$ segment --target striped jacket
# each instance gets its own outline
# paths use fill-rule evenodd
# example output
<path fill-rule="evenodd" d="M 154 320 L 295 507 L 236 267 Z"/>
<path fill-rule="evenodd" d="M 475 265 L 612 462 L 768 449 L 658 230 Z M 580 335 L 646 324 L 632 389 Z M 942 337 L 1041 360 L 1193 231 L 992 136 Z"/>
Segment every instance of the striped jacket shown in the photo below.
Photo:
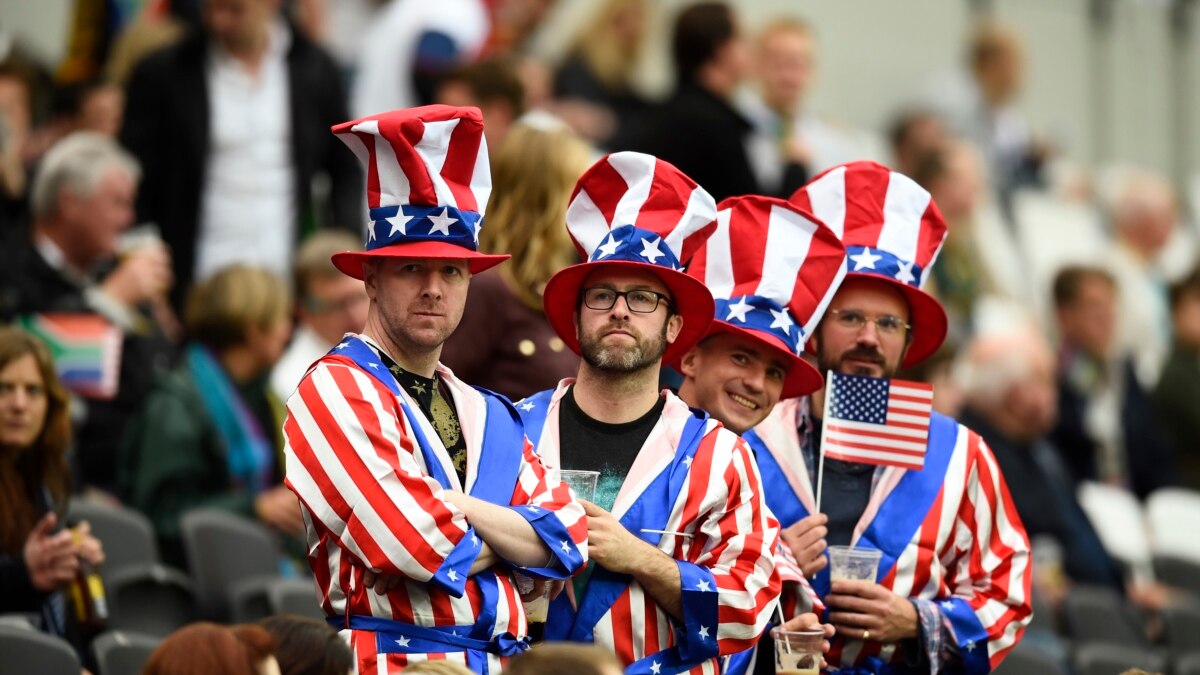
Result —
<path fill-rule="evenodd" d="M 921 472 L 886 466 L 878 469 L 870 501 L 854 532 L 854 545 L 878 548 L 883 552 L 877 579 L 880 584 L 917 601 L 919 608 L 936 613 L 948 641 L 936 654 L 928 654 L 934 671 L 950 652 L 956 652 L 966 673 L 985 673 L 999 664 L 1020 638 L 1031 617 L 1030 594 L 1031 575 L 1028 539 L 993 455 L 978 435 L 947 417 L 933 413 L 926 464 Z M 745 436 L 756 452 L 769 506 L 784 528 L 810 514 L 815 505 L 811 470 L 804 457 L 798 426 L 805 415 L 802 400 L 782 400 L 765 421 Z M 846 639 L 838 635 L 828 658 L 831 665 L 858 666 L 862 672 L 875 672 L 881 663 L 901 664 L 906 656 L 897 645 Z M 827 567 L 813 584 L 823 597 L 830 585 Z M 933 644 L 941 642 L 940 635 L 930 637 Z"/>
<path fill-rule="evenodd" d="M 398 388 L 371 345 L 350 335 L 344 342 L 315 363 L 288 402 L 285 426 L 286 483 L 299 497 L 307 529 L 309 563 L 315 575 L 321 606 L 329 617 L 361 617 L 364 624 L 382 618 L 407 626 L 437 627 L 486 641 L 502 636 L 509 642 L 526 634 L 526 622 L 512 576 L 499 566 L 470 577 L 468 571 L 478 554 L 479 540 L 463 513 L 442 498 L 443 490 L 464 490 L 439 437 L 409 395 Z M 564 484 L 551 484 L 507 399 L 467 386 L 440 364 L 437 372 L 452 396 L 467 448 L 466 492 L 513 508 L 531 524 L 554 555 L 546 567 L 531 572 L 549 578 L 565 578 L 585 565 L 587 528 L 583 511 Z M 467 664 L 479 672 L 497 672 L 502 660 L 494 653 L 435 650 L 414 636 L 344 628 L 343 633 L 355 651 L 359 673 L 396 673 L 411 661 L 445 658 Z M 399 585 L 382 597 L 363 585 L 362 576 L 368 569 L 401 578 Z M 413 645 L 427 645 L 424 653 Z"/>
<path fill-rule="evenodd" d="M 778 526 L 764 506 L 759 475 L 744 441 L 702 412 L 692 410 L 675 395 L 665 390 L 666 403 L 661 418 L 642 447 L 616 498 L 612 514 L 626 527 L 676 560 L 681 574 L 685 621 L 681 624 L 656 603 L 632 577 L 616 575 L 597 567 L 591 576 L 582 606 L 577 607 L 572 593 L 564 593 L 551 605 L 546 638 L 593 642 L 612 649 L 630 673 L 719 673 L 719 657 L 742 651 L 755 644 L 774 610 L 781 586 L 772 553 L 778 539 Z M 570 457 L 559 458 L 559 401 L 573 380 L 562 381 L 556 390 L 538 393 L 517 404 L 538 452 L 548 466 L 571 466 Z M 646 533 L 643 528 L 683 533 L 691 537 Z"/>

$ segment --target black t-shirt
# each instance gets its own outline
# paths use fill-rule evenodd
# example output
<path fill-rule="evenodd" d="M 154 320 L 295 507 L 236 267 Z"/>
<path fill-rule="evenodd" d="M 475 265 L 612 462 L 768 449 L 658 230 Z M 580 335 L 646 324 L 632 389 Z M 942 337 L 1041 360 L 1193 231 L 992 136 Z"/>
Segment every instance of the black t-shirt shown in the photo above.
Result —
<path fill-rule="evenodd" d="M 828 516 L 826 541 L 828 545 L 850 546 L 854 530 L 866 509 L 870 499 L 876 465 L 844 461 L 825 457 L 824 462 L 824 474 L 820 509 Z M 820 420 L 814 420 L 814 440 L 818 449 L 822 441 L 820 433 L 821 427 Z"/>
<path fill-rule="evenodd" d="M 562 469 L 600 471 L 595 503 L 610 512 L 622 484 L 638 453 L 661 416 L 666 400 L 660 397 L 656 405 L 643 416 L 631 422 L 616 424 L 604 423 L 591 418 L 579 408 L 574 398 L 572 386 L 561 400 L 561 411 L 559 421 L 560 449 Z"/>

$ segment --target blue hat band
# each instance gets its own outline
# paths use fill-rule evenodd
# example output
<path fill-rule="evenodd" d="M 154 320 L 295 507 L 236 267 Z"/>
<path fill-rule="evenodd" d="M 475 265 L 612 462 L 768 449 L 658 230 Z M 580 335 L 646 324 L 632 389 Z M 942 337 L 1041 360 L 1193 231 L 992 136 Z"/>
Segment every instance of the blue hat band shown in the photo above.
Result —
<path fill-rule="evenodd" d="M 796 322 L 787 308 L 766 297 L 754 295 L 747 295 L 729 299 L 715 299 L 715 319 L 735 327 L 752 330 L 774 337 L 788 347 L 797 357 L 802 353 L 806 337 L 803 333 L 803 327 Z"/>
<path fill-rule="evenodd" d="M 919 289 L 922 277 L 922 268 L 914 262 L 903 260 L 889 252 L 878 248 L 855 246 L 846 246 L 848 272 L 872 274 L 889 278 Z"/>
<path fill-rule="evenodd" d="M 448 243 L 473 251 L 478 249 L 478 233 L 481 226 L 482 217 L 478 212 L 461 210 L 450 206 L 437 206 L 399 205 L 374 208 L 370 209 L 370 221 L 365 249 L 369 251 L 398 244 L 435 241 Z"/>
<path fill-rule="evenodd" d="M 682 271 L 682 266 L 674 253 L 658 234 L 630 225 L 623 225 L 610 230 L 604 239 L 588 258 L 588 263 L 619 261 L 647 263 L 675 271 Z"/>

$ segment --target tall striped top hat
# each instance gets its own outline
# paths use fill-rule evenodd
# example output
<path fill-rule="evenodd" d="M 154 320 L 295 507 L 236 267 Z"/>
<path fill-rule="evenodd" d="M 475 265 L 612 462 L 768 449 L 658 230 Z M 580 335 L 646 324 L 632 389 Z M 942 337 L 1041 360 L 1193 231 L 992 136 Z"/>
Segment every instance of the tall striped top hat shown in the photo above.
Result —
<path fill-rule="evenodd" d="M 861 161 L 836 166 L 820 174 L 790 197 L 793 204 L 812 213 L 841 237 L 848 255 L 848 278 L 860 277 L 882 280 L 900 291 L 909 305 L 912 337 L 903 366 L 915 365 L 934 353 L 944 340 L 947 332 L 947 316 L 939 302 L 922 289 L 947 235 L 947 227 L 930 194 L 911 179 L 874 162 Z"/>
<path fill-rule="evenodd" d="M 687 273 L 705 282 L 716 299 L 716 316 L 707 334 L 726 332 L 744 336 L 785 355 L 790 366 L 781 393 L 782 398 L 798 397 L 823 387 L 823 379 L 817 369 L 800 357 L 806 343 L 846 273 L 846 250 L 836 234 L 811 215 L 782 200 L 758 195 L 726 199 L 718 206 L 717 229 L 695 257 Z"/>
<path fill-rule="evenodd" d="M 566 224 L 577 251 L 587 261 L 558 271 L 548 282 L 544 294 L 544 310 L 556 333 L 578 354 L 580 349 L 575 330 L 574 316 L 586 278 L 600 268 L 620 268 L 652 271 L 662 282 L 671 296 L 671 307 L 684 318 L 681 332 L 664 354 L 664 362 L 673 362 L 704 336 L 713 317 L 714 305 L 712 296 L 702 282 L 685 274 L 683 267 L 715 229 L 716 204 L 711 195 L 671 164 L 646 154 L 620 151 L 606 156 L 593 165 L 577 182 L 566 216 Z"/>
<path fill-rule="evenodd" d="M 365 251 L 337 253 L 331 258 L 336 268 L 353 277 L 362 279 L 362 265 L 367 259 L 389 257 L 467 259 L 471 273 L 480 272 L 508 259 L 509 255 L 487 255 L 477 252 L 479 233 L 491 187 L 490 170 L 481 114 L 477 108 L 434 105 L 381 113 L 333 126 L 332 131 L 351 149 L 366 168 L 369 214 Z"/>

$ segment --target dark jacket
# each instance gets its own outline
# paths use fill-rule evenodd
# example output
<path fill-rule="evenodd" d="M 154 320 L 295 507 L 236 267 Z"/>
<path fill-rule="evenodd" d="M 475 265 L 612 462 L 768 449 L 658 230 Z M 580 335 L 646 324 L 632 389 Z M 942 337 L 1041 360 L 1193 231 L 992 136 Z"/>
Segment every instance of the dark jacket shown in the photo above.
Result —
<path fill-rule="evenodd" d="M 143 174 L 137 208 L 139 221 L 157 223 L 167 244 L 171 247 L 175 278 L 174 299 L 178 307 L 193 278 L 200 209 L 210 135 L 206 63 L 210 45 L 202 31 L 193 31 L 180 43 L 148 56 L 135 70 L 129 84 L 121 142 L 141 161 Z M 362 223 L 363 184 L 357 160 L 329 130 L 332 125 L 349 120 L 342 78 L 333 58 L 293 28 L 288 56 L 292 144 L 299 221 L 296 231 L 299 236 L 319 225 L 334 225 L 357 232 Z M 321 172 L 330 177 L 332 213 L 318 213 L 313 203 L 312 181 Z"/>
<path fill-rule="evenodd" d="M 1153 395 L 1153 401 L 1161 423 L 1173 443 L 1179 470 L 1179 484 L 1200 491 L 1200 354 L 1176 344 L 1167 360 Z"/>
<path fill-rule="evenodd" d="M 117 449 L 126 425 L 153 384 L 159 373 L 170 368 L 175 360 L 175 349 L 152 320 L 147 310 L 140 315 L 145 321 L 144 333 L 124 333 L 116 396 L 112 400 L 78 399 L 82 409 L 73 414 L 76 423 L 74 461 L 83 483 L 111 491 L 115 486 L 115 469 Z M 23 315 L 42 313 L 95 313 L 85 300 L 83 287 L 54 268 L 44 259 L 25 232 L 12 233 L 3 244 L 4 265 L 0 265 L 0 321 L 9 322 Z"/>
<path fill-rule="evenodd" d="M 695 84 L 685 83 L 653 115 L 648 134 L 630 148 L 654 155 L 674 165 L 711 194 L 717 202 L 727 197 L 760 193 L 760 188 L 751 167 L 745 141 L 752 131 L 752 124 L 726 101 Z"/>

